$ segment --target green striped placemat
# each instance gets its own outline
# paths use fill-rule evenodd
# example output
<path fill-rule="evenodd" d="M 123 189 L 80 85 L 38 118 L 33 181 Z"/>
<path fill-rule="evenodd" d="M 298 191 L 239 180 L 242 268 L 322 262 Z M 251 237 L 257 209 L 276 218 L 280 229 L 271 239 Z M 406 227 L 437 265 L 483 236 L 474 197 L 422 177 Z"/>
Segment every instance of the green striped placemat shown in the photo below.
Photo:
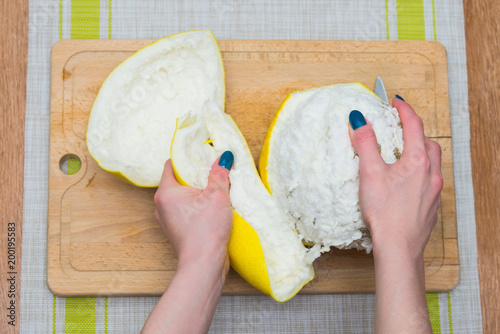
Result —
<path fill-rule="evenodd" d="M 444 40 L 453 45 L 454 63 L 450 63 L 450 69 L 464 66 L 460 58 L 463 39 L 457 26 L 464 23 L 460 19 L 462 7 L 450 0 L 435 3 L 435 0 L 392 0 L 360 1 L 340 0 L 333 5 L 328 2 L 302 4 L 298 1 L 289 1 L 296 7 L 289 9 L 288 4 L 275 1 L 239 2 L 232 0 L 216 0 L 212 3 L 177 1 L 171 3 L 100 0 L 63 0 L 49 4 L 41 0 L 30 0 L 30 50 L 37 58 L 30 61 L 29 73 L 37 73 L 32 79 L 31 91 L 38 91 L 38 61 L 49 63 L 48 51 L 57 38 L 97 39 L 118 36 L 122 38 L 134 38 L 138 36 L 152 38 L 190 29 L 215 29 L 216 35 L 235 36 L 242 38 L 292 38 L 296 36 L 347 39 L 357 38 L 362 39 L 385 38 L 389 40 Z M 43 218 L 38 207 L 30 206 L 31 201 L 25 201 L 25 220 L 23 234 L 23 290 L 30 295 L 22 295 L 24 315 L 21 319 L 22 332 L 83 333 L 136 332 L 147 316 L 156 299 L 134 297 L 127 298 L 109 297 L 64 298 L 51 295 L 47 289 L 34 291 L 33 282 L 42 280 L 35 252 L 39 247 L 32 228 Z M 342 296 L 299 296 L 284 305 L 278 305 L 257 297 L 228 297 L 222 298 L 212 326 L 213 331 L 241 333 L 280 332 L 292 328 L 301 331 L 297 324 L 299 309 L 304 311 L 301 319 L 310 318 L 309 326 L 318 324 L 318 329 L 303 330 L 311 332 L 331 332 L 341 327 L 345 332 L 360 332 L 359 328 L 372 329 L 373 303 L 371 296 L 346 295 Z M 481 325 L 477 281 L 472 268 L 477 269 L 474 243 L 462 235 L 472 235 L 474 231 L 468 227 L 473 219 L 473 198 L 468 192 L 469 169 L 465 161 L 468 157 L 468 138 L 468 120 L 457 119 L 468 112 L 454 108 L 454 151 L 459 146 L 456 162 L 462 175 L 458 175 L 457 200 L 462 200 L 462 212 L 458 207 L 459 228 L 462 236 L 461 263 L 467 275 L 456 290 L 450 293 L 427 293 L 427 301 L 434 333 L 453 333 L 454 327 L 456 332 L 477 332 Z M 41 127 L 34 130 L 27 125 L 27 175 L 38 175 L 34 166 L 42 160 L 37 154 L 39 143 L 31 143 L 30 134 L 46 131 L 38 123 L 37 112 L 48 115 L 43 106 L 48 103 L 35 94 L 27 102 L 27 123 Z M 450 81 L 450 93 L 465 95 L 463 72 L 459 72 L 460 83 Z M 28 177 L 25 181 L 25 196 L 33 196 L 35 179 Z M 81 162 L 69 159 L 66 167 L 68 173 L 77 173 Z M 365 28 L 351 30 L 335 22 L 366 24 Z M 370 25 L 381 28 L 380 33 L 370 34 Z M 247 30 L 241 28 L 255 21 L 259 25 Z M 302 23 L 294 26 L 283 26 L 282 22 Z M 479 323 L 464 324 L 464 319 L 473 319 Z M 172 24 L 159 24 L 157 20 L 171 20 Z M 43 67 L 46 72 L 43 83 L 48 85 L 48 71 Z M 453 10 L 445 16 L 444 6 Z M 335 326 L 329 323 L 332 319 L 340 323 Z M 39 47 L 33 35 L 42 41 Z M 318 22 L 313 22 L 314 15 L 319 15 Z M 301 35 L 300 28 L 308 32 Z M 467 127 L 457 129 L 457 124 Z M 331 16 L 331 23 L 324 19 Z M 41 309 L 38 304 L 45 305 L 45 309 Z M 206 12 L 198 11 L 201 6 Z M 464 239 L 471 244 L 464 245 Z M 287 29 L 291 34 L 282 33 Z"/>

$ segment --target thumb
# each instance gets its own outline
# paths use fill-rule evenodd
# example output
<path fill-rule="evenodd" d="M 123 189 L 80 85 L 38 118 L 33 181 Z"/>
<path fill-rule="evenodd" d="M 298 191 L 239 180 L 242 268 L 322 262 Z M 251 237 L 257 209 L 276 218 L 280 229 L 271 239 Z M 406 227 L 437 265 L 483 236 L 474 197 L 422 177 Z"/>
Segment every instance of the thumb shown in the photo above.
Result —
<path fill-rule="evenodd" d="M 225 151 L 214 163 L 210 172 L 208 182 L 207 189 L 211 190 L 215 190 L 216 188 L 224 190 L 225 192 L 229 192 L 230 182 L 229 177 L 229 173 L 232 167 L 234 160 L 234 154 L 230 151 Z"/>
<path fill-rule="evenodd" d="M 380 154 L 378 147 L 376 136 L 370 123 L 367 122 L 362 113 L 357 110 L 352 110 L 349 116 L 349 133 L 352 144 L 359 157 L 360 163 L 360 171 L 366 170 L 367 168 L 371 168 L 378 165 L 385 164 Z"/>

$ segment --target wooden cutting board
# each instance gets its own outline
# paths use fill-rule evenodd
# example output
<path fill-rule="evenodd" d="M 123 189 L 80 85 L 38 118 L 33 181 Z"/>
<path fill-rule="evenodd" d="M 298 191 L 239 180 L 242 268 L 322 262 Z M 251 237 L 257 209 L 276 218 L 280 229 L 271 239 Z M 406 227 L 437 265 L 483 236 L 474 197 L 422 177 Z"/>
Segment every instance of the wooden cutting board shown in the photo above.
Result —
<path fill-rule="evenodd" d="M 58 295 L 161 295 L 176 270 L 176 259 L 171 247 L 154 219 L 154 189 L 137 188 L 118 179 L 99 168 L 88 152 L 85 140 L 88 117 L 94 100 L 103 81 L 118 64 L 138 49 L 152 42 L 147 40 L 65 40 L 56 44 L 52 51 L 51 86 L 49 190 L 48 239 L 48 283 L 52 292 Z M 295 91 L 343 82 L 359 82 L 373 88 L 377 75 L 382 75 L 389 97 L 397 93 L 413 106 L 424 122 L 426 135 L 440 143 L 443 151 L 442 173 L 445 181 L 438 221 L 424 252 L 427 291 L 445 291 L 455 287 L 459 279 L 459 266 L 448 89 L 447 63 L 445 48 L 437 42 L 357 41 L 281 41 L 219 40 L 226 73 L 226 112 L 232 116 L 248 141 L 253 157 L 257 161 L 271 119 L 286 95 Z M 316 278 L 304 287 L 300 293 L 326 293 L 373 292 L 375 287 L 373 256 L 364 252 L 332 250 L 315 261 Z M 224 294 L 254 294 L 258 292 L 231 270 L 224 288 Z M 60 168 L 61 158 L 68 154 L 81 159 L 81 168 L 75 175 L 66 175 Z"/>

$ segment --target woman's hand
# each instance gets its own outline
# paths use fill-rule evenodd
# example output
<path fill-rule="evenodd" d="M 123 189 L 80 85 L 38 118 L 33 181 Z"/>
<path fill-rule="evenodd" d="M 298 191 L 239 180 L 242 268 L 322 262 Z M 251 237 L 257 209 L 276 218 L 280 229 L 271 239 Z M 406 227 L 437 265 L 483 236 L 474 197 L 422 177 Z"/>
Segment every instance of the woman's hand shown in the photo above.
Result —
<path fill-rule="evenodd" d="M 166 235 L 178 258 L 178 267 L 196 261 L 201 257 L 215 265 L 225 265 L 226 273 L 229 268 L 229 260 L 227 252 L 227 246 L 231 232 L 233 215 L 229 195 L 229 170 L 219 165 L 219 158 L 213 164 L 207 187 L 203 190 L 180 185 L 174 175 L 173 169 L 170 159 L 166 162 L 161 181 L 155 197 L 156 209 L 155 216 L 158 223 Z M 223 154 L 223 165 L 226 158 Z M 233 156 L 231 152 L 224 154 Z"/>
<path fill-rule="evenodd" d="M 376 307 L 375 328 L 378 333 L 430 332 L 430 325 L 425 296 L 425 281 L 423 253 L 433 228 L 437 221 L 437 210 L 440 204 L 440 194 L 443 184 L 441 173 L 441 150 L 439 145 L 425 137 L 421 120 L 409 105 L 401 99 L 395 97 L 393 104 L 398 110 L 402 124 L 405 147 L 400 160 L 391 165 L 385 163 L 379 153 L 375 134 L 370 124 L 365 121 L 361 113 L 353 111 L 350 116 L 350 134 L 352 143 L 359 156 L 360 166 L 360 183 L 359 194 L 362 216 L 372 235 L 375 264 L 377 302 Z"/>
<path fill-rule="evenodd" d="M 178 257 L 177 270 L 168 287 L 148 318 L 143 329 L 143 333 L 204 333 L 208 332 L 229 268 L 229 260 L 227 248 L 232 226 L 232 209 L 229 197 L 229 174 L 234 158 L 232 152 L 226 151 L 212 166 L 207 187 L 203 190 L 180 185 L 175 177 L 170 160 L 166 162 L 160 185 L 155 196 L 156 210 L 155 215 L 158 223 L 166 235 Z"/>
<path fill-rule="evenodd" d="M 429 238 L 431 232 L 437 221 L 437 210 L 440 204 L 440 194 L 443 184 L 441 173 L 441 150 L 439 144 L 425 137 L 421 120 L 407 103 L 397 98 L 392 103 L 398 110 L 403 128 L 403 133 L 405 144 L 403 153 L 399 161 L 391 165 L 385 164 L 379 153 L 375 135 L 370 124 L 360 127 L 355 131 L 350 132 L 353 145 L 359 156 L 360 162 L 360 186 L 359 191 L 360 205 L 364 221 L 368 226 L 372 235 L 375 253 L 381 252 L 385 249 L 396 247 L 401 251 L 409 252 L 416 257 L 421 256 Z"/>

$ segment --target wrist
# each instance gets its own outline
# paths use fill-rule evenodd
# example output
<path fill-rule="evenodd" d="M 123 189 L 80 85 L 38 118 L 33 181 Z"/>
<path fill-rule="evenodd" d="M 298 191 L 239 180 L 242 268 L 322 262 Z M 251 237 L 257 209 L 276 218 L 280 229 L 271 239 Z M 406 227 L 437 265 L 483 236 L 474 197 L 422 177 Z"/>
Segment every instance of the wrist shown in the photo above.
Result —
<path fill-rule="evenodd" d="M 196 273 L 201 278 L 206 279 L 211 278 L 220 280 L 223 285 L 229 269 L 229 260 L 226 248 L 218 250 L 217 252 L 206 252 L 198 250 L 180 255 L 177 264 L 177 273 L 192 272 Z"/>
<path fill-rule="evenodd" d="M 374 257 L 379 257 L 384 258 L 388 257 L 393 258 L 397 257 L 411 261 L 414 261 L 423 258 L 423 254 L 425 246 L 420 240 L 419 236 L 417 234 L 410 231 L 406 231 L 402 228 L 396 228 L 394 223 L 391 228 L 386 228 L 374 230 L 371 231 L 373 250 Z"/>
<path fill-rule="evenodd" d="M 385 262 L 397 264 L 405 263 L 415 265 L 423 265 L 423 250 L 411 243 L 402 239 L 385 240 L 382 242 L 374 238 L 373 241 L 373 254 L 375 261 L 385 263 Z"/>

